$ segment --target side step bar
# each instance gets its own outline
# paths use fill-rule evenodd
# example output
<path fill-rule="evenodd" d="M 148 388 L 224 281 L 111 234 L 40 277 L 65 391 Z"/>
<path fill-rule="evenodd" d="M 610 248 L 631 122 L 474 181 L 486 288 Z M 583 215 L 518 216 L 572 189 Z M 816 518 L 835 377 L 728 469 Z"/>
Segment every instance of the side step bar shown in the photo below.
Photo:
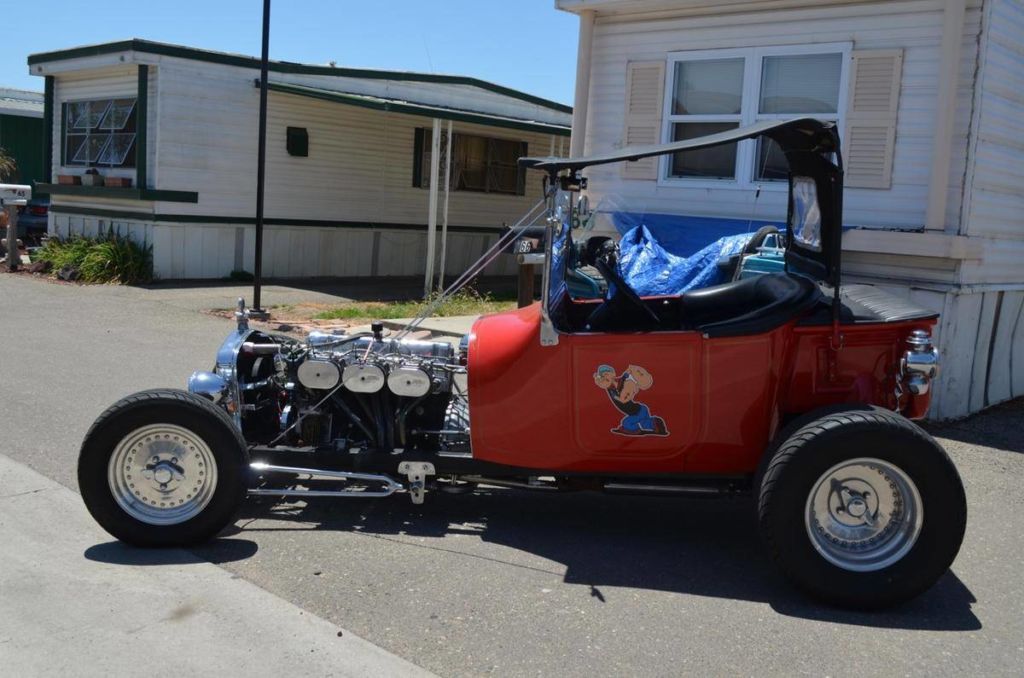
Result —
<path fill-rule="evenodd" d="M 402 484 L 385 475 L 315 469 L 272 465 L 260 462 L 252 462 L 249 467 L 253 472 L 261 474 L 268 473 L 286 473 L 307 476 L 311 479 L 324 479 L 367 482 L 380 484 L 384 487 L 379 490 L 342 489 L 338 490 L 308 490 L 261 488 L 252 488 L 247 491 L 250 496 L 273 496 L 334 497 L 379 498 L 387 497 L 404 488 Z"/>

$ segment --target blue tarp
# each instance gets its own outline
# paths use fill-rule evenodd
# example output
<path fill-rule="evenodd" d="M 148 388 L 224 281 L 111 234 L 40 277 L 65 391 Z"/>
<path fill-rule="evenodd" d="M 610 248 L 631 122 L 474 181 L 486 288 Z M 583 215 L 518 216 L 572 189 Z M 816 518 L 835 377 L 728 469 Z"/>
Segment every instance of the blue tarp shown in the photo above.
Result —
<path fill-rule="evenodd" d="M 711 243 L 723 237 L 744 234 L 753 234 L 765 225 L 772 225 L 782 230 L 785 223 L 778 221 L 755 219 L 742 219 L 663 214 L 654 214 L 619 211 L 611 212 L 612 221 L 619 233 L 623 235 L 639 225 L 645 225 L 656 241 L 665 249 L 676 256 L 687 257 L 696 253 Z"/>
<path fill-rule="evenodd" d="M 716 265 L 721 257 L 739 253 L 758 229 L 767 224 L 782 226 L 773 222 L 664 215 L 643 215 L 617 211 L 613 216 L 615 225 L 621 232 L 619 267 L 624 279 L 640 296 L 677 295 L 688 290 L 706 287 L 726 282 Z"/>
<path fill-rule="evenodd" d="M 640 225 L 627 232 L 620 241 L 619 269 L 624 279 L 632 289 L 642 296 L 676 295 L 689 290 L 702 288 L 726 282 L 716 265 L 722 256 L 739 253 L 751 238 L 753 234 L 745 234 L 722 237 L 688 257 L 677 256 L 660 245 L 646 226 Z"/>

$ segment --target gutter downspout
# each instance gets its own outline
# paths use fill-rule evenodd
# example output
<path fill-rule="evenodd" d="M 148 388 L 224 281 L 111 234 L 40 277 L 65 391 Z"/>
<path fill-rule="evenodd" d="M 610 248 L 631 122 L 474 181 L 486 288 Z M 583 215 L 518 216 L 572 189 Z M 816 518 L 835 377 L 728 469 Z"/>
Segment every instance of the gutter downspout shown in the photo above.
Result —
<path fill-rule="evenodd" d="M 950 225 L 946 223 L 946 210 L 951 159 L 955 111 L 962 37 L 965 18 L 965 0 L 946 0 L 943 12 L 943 25 L 936 105 L 936 121 L 932 145 L 933 149 L 925 223 L 927 230 L 949 230 Z"/>
<path fill-rule="evenodd" d="M 596 14 L 595 10 L 584 10 L 579 13 L 580 23 L 573 113 L 571 122 L 572 128 L 569 153 L 570 157 L 578 157 L 584 154 L 590 86 L 592 41 Z"/>

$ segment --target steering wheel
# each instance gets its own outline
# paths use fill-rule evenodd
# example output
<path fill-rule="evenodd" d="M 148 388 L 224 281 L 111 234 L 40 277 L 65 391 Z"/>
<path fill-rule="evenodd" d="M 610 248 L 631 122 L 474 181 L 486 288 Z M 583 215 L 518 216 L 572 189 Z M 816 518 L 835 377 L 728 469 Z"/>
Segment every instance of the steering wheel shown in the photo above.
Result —
<path fill-rule="evenodd" d="M 640 316 L 651 323 L 656 327 L 661 325 L 661 319 L 626 282 L 619 271 L 617 262 L 616 249 L 615 243 L 607 239 L 599 247 L 587 246 L 587 257 L 593 265 L 610 284 L 608 297 L 600 306 L 591 313 L 587 324 L 591 326 L 601 324 L 606 314 L 614 312 L 614 308 L 620 300 L 624 300 L 635 310 L 640 312 Z"/>

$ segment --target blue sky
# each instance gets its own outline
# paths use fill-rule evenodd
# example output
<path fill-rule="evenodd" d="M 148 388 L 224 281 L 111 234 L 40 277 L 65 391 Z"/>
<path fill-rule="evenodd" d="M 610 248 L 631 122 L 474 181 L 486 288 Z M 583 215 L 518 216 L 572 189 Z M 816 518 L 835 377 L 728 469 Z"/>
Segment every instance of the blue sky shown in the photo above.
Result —
<path fill-rule="evenodd" d="M 272 4 L 270 57 L 274 59 L 308 63 L 336 61 L 338 65 L 457 74 L 481 78 L 564 103 L 572 104 L 578 24 L 576 16 L 554 9 L 554 0 L 433 0 L 379 0 L 372 2 L 349 0 L 275 0 Z M 4 38 L 0 56 L 0 86 L 42 90 L 42 79 L 28 75 L 26 56 L 31 53 L 135 37 L 259 56 L 262 0 L 105 0 L 96 3 L 77 0 L 33 0 L 4 3 Z"/>

